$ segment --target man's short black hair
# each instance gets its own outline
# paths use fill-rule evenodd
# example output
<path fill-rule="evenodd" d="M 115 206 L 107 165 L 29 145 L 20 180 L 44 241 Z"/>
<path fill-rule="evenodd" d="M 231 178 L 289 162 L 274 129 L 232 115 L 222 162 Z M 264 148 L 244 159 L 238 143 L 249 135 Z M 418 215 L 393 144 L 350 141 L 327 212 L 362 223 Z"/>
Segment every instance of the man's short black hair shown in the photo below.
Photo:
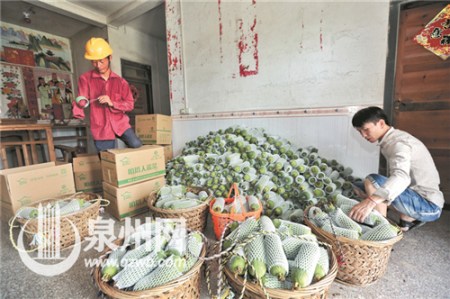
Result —
<path fill-rule="evenodd" d="M 360 110 L 354 115 L 352 119 L 352 123 L 353 127 L 358 128 L 362 127 L 365 123 L 371 122 L 375 123 L 379 121 L 381 119 L 383 119 L 387 125 L 390 125 L 388 118 L 384 111 L 380 108 L 375 106 L 371 106 L 371 107 L 364 108 Z"/>

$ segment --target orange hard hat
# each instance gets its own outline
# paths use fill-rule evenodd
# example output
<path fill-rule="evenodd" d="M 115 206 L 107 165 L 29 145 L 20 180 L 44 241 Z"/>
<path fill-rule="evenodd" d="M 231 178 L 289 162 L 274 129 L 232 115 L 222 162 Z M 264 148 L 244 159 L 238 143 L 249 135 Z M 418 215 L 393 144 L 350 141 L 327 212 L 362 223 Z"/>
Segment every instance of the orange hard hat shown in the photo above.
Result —
<path fill-rule="evenodd" d="M 93 37 L 86 43 L 85 50 L 85 55 L 84 57 L 88 60 L 100 60 L 109 56 L 112 54 L 112 50 L 109 44 L 102 38 L 97 38 Z"/>

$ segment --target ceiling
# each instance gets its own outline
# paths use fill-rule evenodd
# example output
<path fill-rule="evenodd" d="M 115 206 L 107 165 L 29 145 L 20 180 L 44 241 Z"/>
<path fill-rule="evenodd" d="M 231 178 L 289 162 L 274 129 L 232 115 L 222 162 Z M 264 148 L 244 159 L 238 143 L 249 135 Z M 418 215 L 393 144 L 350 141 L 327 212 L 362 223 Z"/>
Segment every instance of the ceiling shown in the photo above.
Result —
<path fill-rule="evenodd" d="M 162 0 L 99 0 L 95 1 L 75 0 L 61 0 L 55 1 L 41 0 L 19 1 L 1 1 L 1 20 L 5 22 L 63 37 L 70 38 L 79 32 L 91 28 L 92 26 L 101 27 L 110 26 L 114 27 L 125 26 L 130 27 L 164 41 L 166 37 L 165 20 L 165 8 Z M 26 22 L 24 16 L 24 11 L 29 13 L 30 23 Z"/>

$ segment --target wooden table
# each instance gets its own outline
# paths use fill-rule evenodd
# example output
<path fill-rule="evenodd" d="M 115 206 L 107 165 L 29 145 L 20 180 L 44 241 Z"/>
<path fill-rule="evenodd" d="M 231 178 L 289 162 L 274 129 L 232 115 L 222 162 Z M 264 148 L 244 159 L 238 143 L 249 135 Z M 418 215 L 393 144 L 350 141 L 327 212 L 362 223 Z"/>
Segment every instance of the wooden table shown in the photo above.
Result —
<path fill-rule="evenodd" d="M 39 162 L 36 145 L 47 145 L 47 161 L 55 161 L 56 159 L 53 140 L 52 128 L 51 124 L 40 124 L 36 123 L 16 124 L 12 123 L 8 124 L 1 123 L 0 126 L 0 130 L 2 137 L 6 134 L 13 134 L 19 131 L 26 132 L 27 140 L 17 141 L 11 141 L 1 142 L 1 156 L 3 164 L 3 168 L 5 169 L 9 168 L 8 159 L 7 160 L 6 149 L 9 147 L 16 147 L 21 146 L 25 165 L 38 164 Z M 45 132 L 45 136 L 41 135 Z M 31 151 L 31 157 L 29 156 Z"/>

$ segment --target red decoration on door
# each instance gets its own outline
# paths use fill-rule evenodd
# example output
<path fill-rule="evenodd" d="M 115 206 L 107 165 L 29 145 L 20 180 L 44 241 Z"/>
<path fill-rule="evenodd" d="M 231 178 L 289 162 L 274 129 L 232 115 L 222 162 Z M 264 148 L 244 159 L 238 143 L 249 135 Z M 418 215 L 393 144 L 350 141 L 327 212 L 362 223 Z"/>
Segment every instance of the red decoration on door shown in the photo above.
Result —
<path fill-rule="evenodd" d="M 415 36 L 414 41 L 421 45 L 425 48 L 438 56 L 444 60 L 450 57 L 450 5 L 447 5 L 440 13 L 433 18 L 417 36 Z"/>

